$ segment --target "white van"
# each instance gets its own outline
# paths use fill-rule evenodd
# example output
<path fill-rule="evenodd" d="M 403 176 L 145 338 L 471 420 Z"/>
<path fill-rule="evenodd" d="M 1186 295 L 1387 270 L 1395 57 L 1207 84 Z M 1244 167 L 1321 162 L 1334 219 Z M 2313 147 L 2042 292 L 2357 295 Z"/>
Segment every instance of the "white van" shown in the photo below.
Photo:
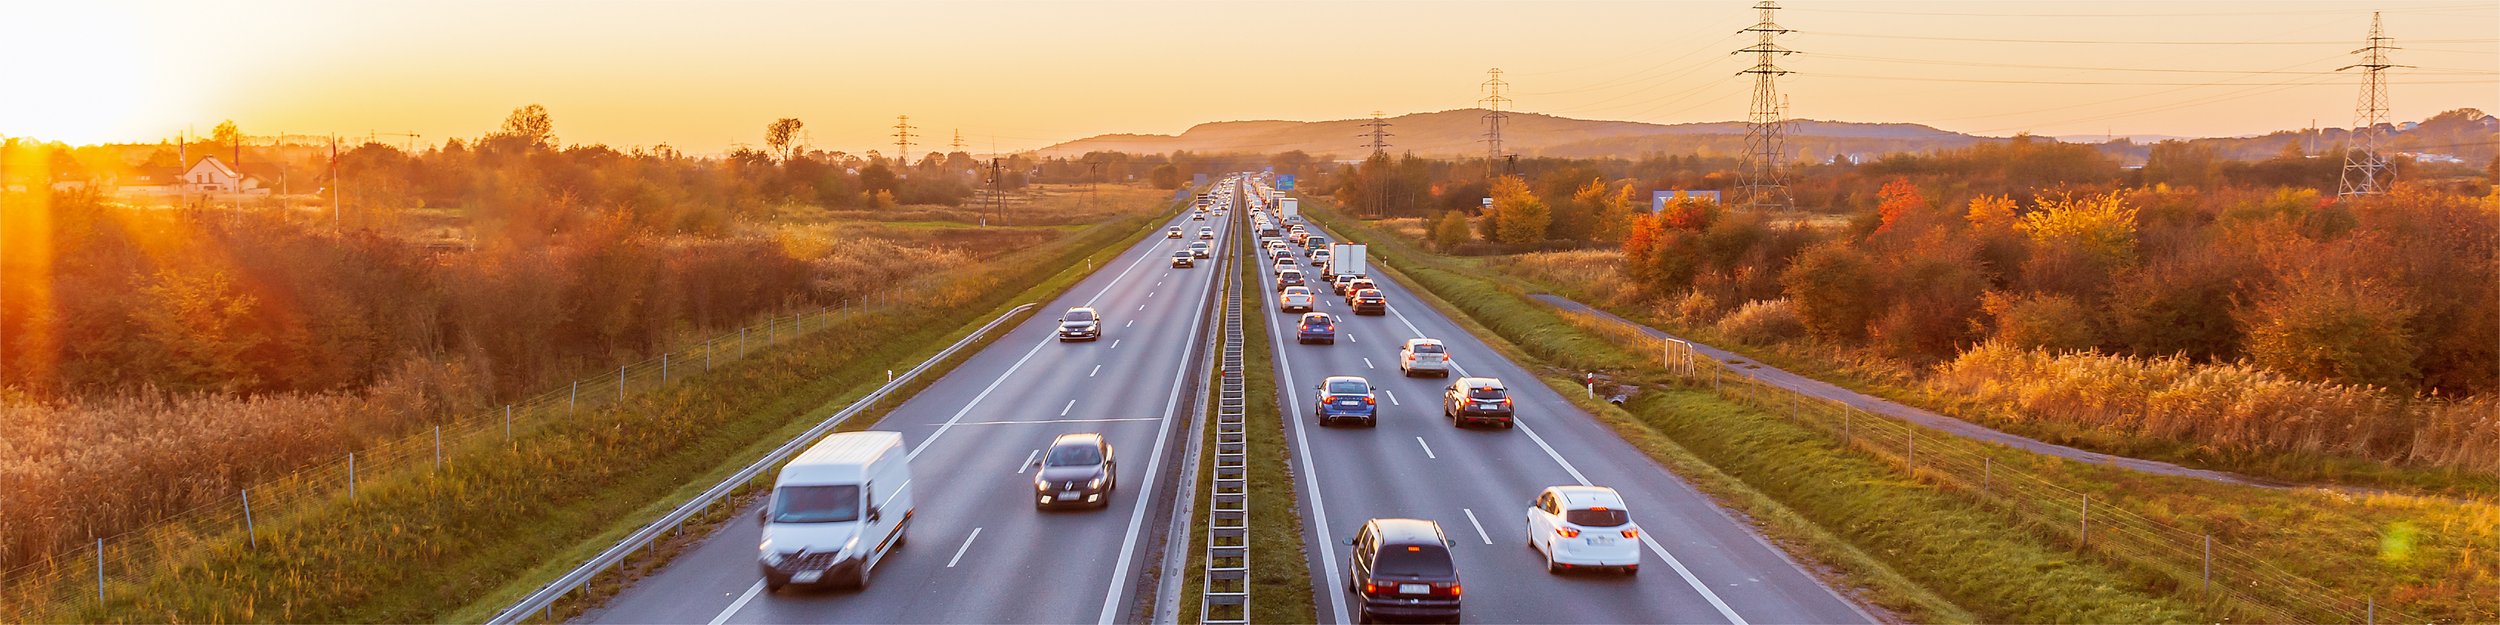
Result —
<path fill-rule="evenodd" d="M 763 529 L 758 563 L 768 591 L 788 585 L 838 584 L 866 588 L 874 568 L 893 549 L 901 546 L 914 511 L 910 471 L 900 432 L 865 431 L 834 434 L 815 444 L 783 467 L 759 516 Z"/>

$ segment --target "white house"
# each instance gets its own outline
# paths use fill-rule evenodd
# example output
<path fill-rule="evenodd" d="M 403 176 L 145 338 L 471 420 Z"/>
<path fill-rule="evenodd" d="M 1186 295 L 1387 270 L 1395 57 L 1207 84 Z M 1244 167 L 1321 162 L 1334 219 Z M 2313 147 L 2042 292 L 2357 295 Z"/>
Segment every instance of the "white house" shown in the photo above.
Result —
<path fill-rule="evenodd" d="M 204 193 L 269 193 L 260 178 L 242 173 L 213 156 L 203 158 L 182 174 L 182 183 L 188 186 L 190 191 Z"/>

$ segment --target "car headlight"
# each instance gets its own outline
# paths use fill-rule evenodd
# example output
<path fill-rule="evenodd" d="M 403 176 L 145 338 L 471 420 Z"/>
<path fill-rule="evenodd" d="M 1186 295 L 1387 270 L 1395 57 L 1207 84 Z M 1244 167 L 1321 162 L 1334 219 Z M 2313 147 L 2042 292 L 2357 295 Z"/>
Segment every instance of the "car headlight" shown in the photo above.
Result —
<path fill-rule="evenodd" d="M 1050 490 L 1049 483 L 1043 480 L 1037 479 L 1034 483 L 1035 488 L 1039 491 L 1046 491 Z"/>
<path fill-rule="evenodd" d="M 1099 488 L 1105 483 L 1105 478 L 1101 476 L 1097 476 L 1090 481 L 1087 488 Z"/>

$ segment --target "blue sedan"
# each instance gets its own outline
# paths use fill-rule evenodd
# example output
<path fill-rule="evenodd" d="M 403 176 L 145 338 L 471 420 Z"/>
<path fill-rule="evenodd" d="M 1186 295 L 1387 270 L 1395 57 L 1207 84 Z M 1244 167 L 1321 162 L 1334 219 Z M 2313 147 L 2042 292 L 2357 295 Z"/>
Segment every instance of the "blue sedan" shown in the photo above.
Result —
<path fill-rule="evenodd" d="M 1334 344 L 1336 339 L 1335 320 L 1330 314 L 1318 312 L 1311 312 L 1303 315 L 1297 327 L 1297 344 L 1317 343 Z"/>
<path fill-rule="evenodd" d="M 1314 406 L 1314 413 L 1320 426 L 1324 427 L 1341 420 L 1357 421 L 1367 427 L 1374 427 L 1377 423 L 1377 409 L 1372 387 L 1365 378 L 1354 376 L 1332 376 L 1325 379 L 1318 387 L 1318 393 Z"/>

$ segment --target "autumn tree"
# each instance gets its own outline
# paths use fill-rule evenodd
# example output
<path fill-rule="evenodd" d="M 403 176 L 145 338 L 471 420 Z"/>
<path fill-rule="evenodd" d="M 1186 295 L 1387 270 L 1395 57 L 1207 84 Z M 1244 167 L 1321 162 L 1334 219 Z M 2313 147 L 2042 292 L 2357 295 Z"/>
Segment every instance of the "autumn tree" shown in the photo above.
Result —
<path fill-rule="evenodd" d="M 231 118 L 221 122 L 212 129 L 211 138 L 214 143 L 225 147 L 231 150 L 239 150 L 244 139 L 235 122 Z"/>
<path fill-rule="evenodd" d="M 1552 219 L 1551 211 L 1544 201 L 1530 191 L 1522 177 L 1506 176 L 1496 181 L 1492 189 L 1493 206 L 1490 219 L 1494 222 L 1493 239 L 1499 242 L 1516 245 L 1534 243 L 1544 240 Z"/>
<path fill-rule="evenodd" d="M 1623 241 L 1630 231 L 1634 217 L 1635 198 L 1633 185 L 1625 183 L 1616 185 L 1611 193 L 1606 194 L 1599 203 L 1590 235 L 1593 240 L 1608 243 L 1617 243 Z"/>
<path fill-rule="evenodd" d="M 767 126 L 765 137 L 766 143 L 779 158 L 786 160 L 790 157 L 793 145 L 804 125 L 801 120 L 794 118 L 781 118 Z"/>
<path fill-rule="evenodd" d="M 1183 184 L 1182 175 L 1177 167 L 1169 163 L 1165 163 L 1157 166 L 1149 171 L 1149 180 L 1155 188 L 1168 190 L 1179 189 Z"/>
<path fill-rule="evenodd" d="M 489 135 L 487 143 L 511 148 L 530 149 L 552 149 L 555 145 L 552 117 L 544 107 L 538 104 L 531 104 L 515 109 L 506 119 L 496 133 Z"/>

